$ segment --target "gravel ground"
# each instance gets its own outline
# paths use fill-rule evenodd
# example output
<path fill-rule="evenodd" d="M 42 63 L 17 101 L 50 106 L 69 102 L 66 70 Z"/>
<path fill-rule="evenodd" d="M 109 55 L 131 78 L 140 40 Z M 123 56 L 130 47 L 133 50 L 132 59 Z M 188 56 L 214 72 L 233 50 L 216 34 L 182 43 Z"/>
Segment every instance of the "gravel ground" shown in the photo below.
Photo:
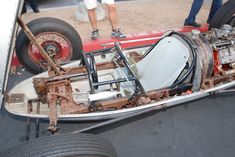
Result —
<path fill-rule="evenodd" d="M 116 2 L 119 20 L 119 25 L 122 31 L 126 34 L 132 34 L 145 32 L 150 31 L 154 31 L 171 29 L 175 28 L 182 27 L 183 23 L 188 14 L 193 0 L 181 0 L 177 1 L 173 0 L 136 0 L 134 1 L 128 1 Z M 83 41 L 89 40 L 89 36 L 91 31 L 90 23 L 78 21 L 75 18 L 75 14 L 78 8 L 75 6 L 71 6 L 69 7 L 59 8 L 41 9 L 41 12 L 37 14 L 30 12 L 23 15 L 23 19 L 27 22 L 40 17 L 55 17 L 66 21 L 76 28 L 80 35 Z M 196 20 L 200 23 L 204 23 L 206 22 L 210 7 L 210 2 L 206 0 L 199 13 Z M 108 20 L 106 19 L 98 22 L 101 35 L 104 38 L 110 38 L 111 28 Z"/>

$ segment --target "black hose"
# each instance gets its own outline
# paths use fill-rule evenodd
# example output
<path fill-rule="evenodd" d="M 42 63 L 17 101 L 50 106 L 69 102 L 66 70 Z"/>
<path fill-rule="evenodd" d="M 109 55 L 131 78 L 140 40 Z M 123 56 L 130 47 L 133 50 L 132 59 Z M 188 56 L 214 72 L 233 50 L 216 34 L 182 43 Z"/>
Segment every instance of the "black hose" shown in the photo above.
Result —
<path fill-rule="evenodd" d="M 197 57 L 195 48 L 193 46 L 194 44 L 186 35 L 175 32 L 171 32 L 173 33 L 169 34 L 169 36 L 173 34 L 176 34 L 177 35 L 187 43 L 191 50 L 193 59 L 192 58 L 192 63 L 189 68 L 187 72 L 178 80 L 178 79 L 173 83 L 174 84 L 169 87 L 172 88 L 173 88 L 179 84 L 183 83 L 189 76 L 193 71 L 193 74 L 195 70 L 195 66 L 197 61 Z M 192 79 L 191 80 L 192 82 Z"/>

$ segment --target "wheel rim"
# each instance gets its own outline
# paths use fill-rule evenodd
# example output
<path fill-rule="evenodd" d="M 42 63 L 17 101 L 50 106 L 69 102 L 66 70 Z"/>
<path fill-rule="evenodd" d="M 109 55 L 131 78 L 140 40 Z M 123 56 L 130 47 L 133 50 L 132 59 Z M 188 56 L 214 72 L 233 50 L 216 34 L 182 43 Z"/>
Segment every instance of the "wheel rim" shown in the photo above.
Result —
<path fill-rule="evenodd" d="M 44 49 L 51 58 L 58 64 L 69 61 L 72 57 L 73 50 L 71 42 L 68 38 L 63 35 L 56 32 L 44 32 L 35 36 L 38 42 Z M 33 62 L 41 67 L 41 68 L 46 69 L 47 67 L 47 63 L 40 54 L 39 49 L 34 45 L 32 41 L 31 41 L 28 47 L 28 52 L 30 57 Z"/>

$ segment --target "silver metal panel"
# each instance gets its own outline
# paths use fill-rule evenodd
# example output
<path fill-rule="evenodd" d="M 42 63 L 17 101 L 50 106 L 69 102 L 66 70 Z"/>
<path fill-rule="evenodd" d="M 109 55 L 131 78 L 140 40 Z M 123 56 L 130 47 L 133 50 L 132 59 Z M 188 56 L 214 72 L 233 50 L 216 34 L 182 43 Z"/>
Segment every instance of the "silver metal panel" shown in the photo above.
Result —
<path fill-rule="evenodd" d="M 151 50 L 151 51 L 146 57 L 136 64 L 140 82 L 146 91 L 157 89 L 158 89 L 171 86 L 178 77 L 184 68 L 189 58 L 189 49 L 179 40 L 173 37 L 167 37 L 163 39 Z"/>
<path fill-rule="evenodd" d="M 1 22 L 0 37 L 0 109 L 1 107 L 3 96 L 3 94 L 6 88 L 7 81 L 12 57 L 13 53 L 13 45 L 14 37 L 16 30 L 16 18 L 19 14 L 20 7 L 21 9 L 22 7 L 23 1 L 19 0 L 8 0 L 3 2 L 5 3 L 4 4 L 0 5 L 0 18 Z"/>

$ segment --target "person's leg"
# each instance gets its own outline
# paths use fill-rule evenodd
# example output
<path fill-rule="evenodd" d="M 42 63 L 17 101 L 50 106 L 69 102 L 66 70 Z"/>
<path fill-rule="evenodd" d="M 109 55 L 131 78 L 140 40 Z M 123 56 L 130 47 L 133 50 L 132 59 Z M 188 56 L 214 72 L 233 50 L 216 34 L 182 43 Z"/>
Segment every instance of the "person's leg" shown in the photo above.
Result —
<path fill-rule="evenodd" d="M 189 15 L 186 19 L 185 21 L 185 25 L 190 24 L 196 23 L 195 22 L 196 16 L 201 8 L 202 5 L 204 0 L 194 0 L 192 5 L 191 8 Z"/>
<path fill-rule="evenodd" d="M 96 14 L 97 0 L 84 0 L 84 3 L 87 10 L 88 14 L 89 21 L 93 30 L 97 30 L 97 19 Z"/>
<path fill-rule="evenodd" d="M 125 35 L 121 33 L 119 28 L 118 27 L 118 20 L 117 16 L 116 5 L 114 4 L 114 0 L 104 0 L 101 2 L 105 3 L 108 11 L 108 16 L 110 24 L 111 24 L 112 30 L 111 36 L 115 38 L 122 39 L 126 37 Z"/>
<path fill-rule="evenodd" d="M 112 29 L 113 30 L 117 29 L 117 25 L 118 21 L 117 17 L 116 8 L 115 4 L 106 4 L 108 11 L 108 16 Z"/>
<path fill-rule="evenodd" d="M 93 30 L 97 30 L 98 29 L 97 24 L 96 9 L 95 8 L 93 9 L 88 9 L 87 12 L 88 10 L 88 15 L 91 26 Z"/>
<path fill-rule="evenodd" d="M 223 1 L 221 0 L 213 0 L 210 11 L 208 18 L 207 23 L 210 23 L 212 19 L 217 11 L 222 5 Z"/>
<path fill-rule="evenodd" d="M 99 36 L 99 32 L 97 24 L 97 18 L 96 13 L 97 1 L 95 0 L 84 0 L 84 3 L 88 13 L 89 22 L 90 22 L 92 29 L 91 39 L 94 40 L 98 38 Z"/>

